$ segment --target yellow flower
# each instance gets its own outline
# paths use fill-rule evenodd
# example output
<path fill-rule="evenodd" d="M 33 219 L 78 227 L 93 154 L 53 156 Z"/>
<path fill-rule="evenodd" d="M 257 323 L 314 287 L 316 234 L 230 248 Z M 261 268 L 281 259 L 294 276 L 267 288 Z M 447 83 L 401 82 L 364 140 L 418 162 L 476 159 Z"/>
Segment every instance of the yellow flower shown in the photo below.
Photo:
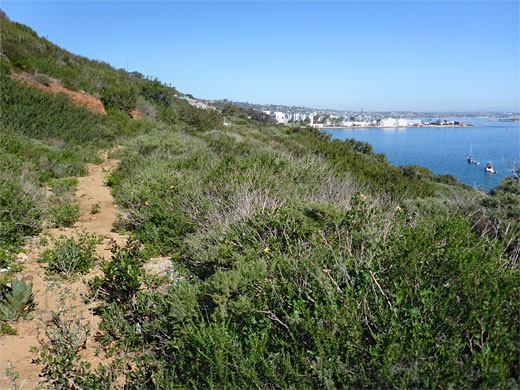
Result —
<path fill-rule="evenodd" d="M 149 202 L 147 200 L 145 203 L 146 206 L 149 206 Z"/>
<path fill-rule="evenodd" d="M 397 211 L 401 211 L 403 209 L 399 206 L 397 206 Z"/>
<path fill-rule="evenodd" d="M 171 184 L 170 189 L 174 189 L 174 186 L 172 185 Z"/>
<path fill-rule="evenodd" d="M 359 195 L 364 199 L 367 199 L 367 197 L 363 194 Z"/>
<path fill-rule="evenodd" d="M 265 253 L 268 253 L 270 250 L 267 246 L 264 250 Z"/>

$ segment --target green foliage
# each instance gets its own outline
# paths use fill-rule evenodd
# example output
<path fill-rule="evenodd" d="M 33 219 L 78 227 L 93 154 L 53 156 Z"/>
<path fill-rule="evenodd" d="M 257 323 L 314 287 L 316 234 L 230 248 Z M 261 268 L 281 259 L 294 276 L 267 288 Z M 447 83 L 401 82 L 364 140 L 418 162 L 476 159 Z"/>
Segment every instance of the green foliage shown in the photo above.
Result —
<path fill-rule="evenodd" d="M 47 264 L 46 272 L 53 274 L 59 274 L 67 278 L 72 277 L 78 273 L 85 274 L 93 267 L 96 259 L 95 255 L 96 245 L 103 243 L 103 237 L 90 234 L 83 232 L 77 238 L 61 236 L 59 239 L 53 239 L 54 249 L 46 249 L 42 254 L 39 261 Z"/>
<path fill-rule="evenodd" d="M 520 258 L 520 177 L 505 177 L 498 186 L 492 189 L 489 197 L 483 199 L 482 203 L 488 210 L 494 220 L 492 224 L 495 233 L 505 244 L 515 260 Z"/>
<path fill-rule="evenodd" d="M 9 164 L 4 160 L 5 156 L 3 154 L 0 158 L 0 246 L 4 247 L 15 247 L 21 244 L 21 243 L 26 236 L 37 234 L 40 230 L 42 211 L 41 204 L 42 194 L 38 187 L 34 185 L 29 174 L 24 171 L 20 172 L 20 167 L 17 167 L 12 171 Z"/>
<path fill-rule="evenodd" d="M 56 227 L 72 227 L 80 217 L 80 208 L 78 204 L 74 204 L 66 202 L 61 202 L 56 205 L 51 205 L 48 209 L 48 218 L 51 223 Z"/>
<path fill-rule="evenodd" d="M 46 85 L 44 86 L 49 86 L 51 82 L 51 80 L 47 75 L 40 73 L 38 73 L 34 75 L 34 80 L 41 84 Z"/>
<path fill-rule="evenodd" d="M 104 274 L 102 278 L 96 277 L 91 284 L 92 288 L 102 294 L 108 302 L 116 301 L 126 302 L 136 294 L 139 290 L 141 285 L 142 267 L 144 261 L 139 242 L 134 241 L 128 243 L 123 247 L 114 244 L 111 250 L 112 254 L 112 261 L 106 261 L 100 266 Z"/>
<path fill-rule="evenodd" d="M 7 248 L 3 248 L 3 249 L 0 253 L 0 268 L 6 268 L 11 264 L 15 257 L 13 252 Z M 1 280 L 0 282 L 0 288 L 2 287 Z"/>
<path fill-rule="evenodd" d="M 250 118 L 255 121 L 267 123 L 272 122 L 270 116 L 262 112 L 252 109 L 245 109 L 237 106 L 231 103 L 225 103 L 220 107 L 216 106 L 221 109 L 223 115 L 230 116 L 235 116 L 240 117 L 246 119 Z"/>
<path fill-rule="evenodd" d="M 63 306 L 59 311 L 51 313 L 51 319 L 45 328 L 46 342 L 42 344 L 40 348 L 32 348 L 32 352 L 38 354 L 34 361 L 41 366 L 42 384 L 47 385 L 49 389 L 76 389 L 80 388 L 106 390 L 113 388 L 117 376 L 113 366 L 105 367 L 100 364 L 96 370 L 91 370 L 91 364 L 82 359 L 80 352 L 85 346 L 90 330 L 89 326 L 83 324 L 83 318 L 81 314 L 77 314 L 72 306 L 70 307 Z"/>
<path fill-rule="evenodd" d="M 15 335 L 17 334 L 17 330 L 14 328 L 8 323 L 1 320 L 0 321 L 0 336 L 7 335 Z"/>
<path fill-rule="evenodd" d="M 3 97 L 0 101 L 0 110 L 3 114 L 0 118 L 0 123 L 6 128 L 12 129 L 15 133 L 39 139 L 55 139 L 64 141 L 71 144 L 78 144 L 95 143 L 99 145 L 104 144 L 114 138 L 103 124 L 103 119 L 86 108 L 73 104 L 68 97 L 59 95 L 55 96 L 39 90 L 34 87 L 27 87 L 8 78 L 3 78 L 0 87 L 0 93 Z"/>
<path fill-rule="evenodd" d="M 149 101 L 153 102 L 159 106 L 168 107 L 175 103 L 174 102 L 176 98 L 177 92 L 175 88 L 169 87 L 163 84 L 156 78 L 152 80 L 144 80 L 140 85 L 141 90 L 140 92 L 143 97 Z"/>
<path fill-rule="evenodd" d="M 295 128 L 290 131 L 300 143 L 297 150 L 292 144 L 290 148 L 297 152 L 303 143 L 306 154 L 309 150 L 322 156 L 339 169 L 352 172 L 355 176 L 357 181 L 367 186 L 373 191 L 377 193 L 383 192 L 395 199 L 399 199 L 403 197 L 427 197 L 435 195 L 435 189 L 431 182 L 433 174 L 425 168 L 414 166 L 395 167 L 388 163 L 384 155 L 375 155 L 369 144 L 351 139 L 343 140 L 330 140 L 330 136 L 317 129 L 309 128 L 301 129 Z"/>
<path fill-rule="evenodd" d="M 80 88 L 90 93 L 99 92 L 100 86 L 105 77 L 113 76 L 117 72 L 109 64 L 89 59 L 75 55 L 62 49 L 45 39 L 40 37 L 30 28 L 18 23 L 2 20 L 0 27 L 0 36 L 2 36 L 1 57 L 5 62 L 6 67 L 2 62 L 2 74 L 6 73 L 11 70 L 18 71 L 39 72 L 62 81 L 66 87 L 75 89 Z"/>
<path fill-rule="evenodd" d="M 91 211 L 89 212 L 93 215 L 98 214 L 100 211 L 101 207 L 99 201 L 91 206 Z"/>
<path fill-rule="evenodd" d="M 80 205 L 75 203 L 74 195 L 76 191 L 78 180 L 75 178 L 70 178 L 55 179 L 50 182 L 51 191 L 55 194 L 49 198 L 54 203 L 48 207 L 47 214 L 48 220 L 56 227 L 72 227 L 80 217 Z"/>
<path fill-rule="evenodd" d="M 52 178 L 57 178 L 74 175 L 82 175 L 86 174 L 86 161 L 92 161 L 95 156 L 91 148 L 86 148 L 79 151 L 71 148 L 58 141 L 51 140 L 43 141 L 33 139 L 16 133 L 10 129 L 5 129 L 0 124 L 0 147 L 4 153 L 0 157 L 3 165 L 15 172 L 21 172 L 20 168 L 25 167 L 32 172 L 35 177 L 36 181 L 45 182 Z"/>
<path fill-rule="evenodd" d="M 178 116 L 181 121 L 189 125 L 194 127 L 199 130 L 207 130 L 218 127 L 222 126 L 223 119 L 221 115 L 216 110 L 208 109 L 203 109 L 197 108 L 184 101 L 179 104 L 178 111 Z"/>
<path fill-rule="evenodd" d="M 473 234 L 468 220 L 463 218 L 440 218 L 411 224 L 404 215 L 396 215 L 390 235 L 381 229 L 389 220 L 359 195 L 348 211 L 331 204 L 285 207 L 256 214 L 247 220 L 232 224 L 222 232 L 209 233 L 195 241 L 190 239 L 181 259 L 194 273 L 195 279 L 172 285 L 167 295 L 141 293 L 131 313 L 118 316 L 110 331 L 141 351 L 147 351 L 134 375 L 134 386 L 148 382 L 147 388 L 202 387 L 265 387 L 271 384 L 309 388 L 368 387 L 430 387 L 516 386 L 512 374 L 518 368 L 516 330 L 520 295 L 518 270 L 509 269 L 501 247 Z M 137 326 L 141 333 L 130 332 Z"/>
<path fill-rule="evenodd" d="M 332 140 L 318 129 L 272 126 L 262 116 L 227 105 L 221 110 L 237 120 L 224 130 L 219 112 L 198 109 L 176 96 L 178 91 L 159 82 L 66 52 L 41 38 L 29 28 L 3 19 L 0 64 L 2 69 L 0 135 L 0 244 L 11 246 L 40 230 L 41 213 L 39 183 L 49 182 L 55 194 L 51 202 L 72 206 L 73 180 L 54 180 L 86 173 L 85 163 L 96 159 L 95 149 L 125 140 L 126 148 L 115 153 L 122 161 L 108 180 L 123 216 L 118 224 L 147 246 L 146 251 L 170 256 L 176 269 L 169 280 L 143 285 L 143 251 L 135 241 L 122 248 L 114 246 L 112 260 L 102 264 L 103 275 L 92 282 L 92 289 L 108 302 L 101 304 L 100 340 L 136 358 L 128 378 L 128 388 L 399 388 L 518 387 L 519 363 L 518 319 L 520 315 L 518 252 L 518 179 L 507 179 L 487 197 L 470 190 L 451 176 L 437 176 L 418 166 L 393 167 L 366 142 Z M 79 355 L 89 331 L 66 309 L 52 316 L 39 359 L 49 387 L 110 388 L 114 372 L 108 367 L 93 373 Z M 42 255 L 49 272 L 72 276 L 93 267 L 96 238 L 85 234 L 77 238 L 62 238 Z M 5 77 L 10 70 L 36 72 L 61 80 L 67 87 L 100 94 L 109 116 L 98 116 L 64 98 L 23 86 Z M 137 106 L 151 119 L 131 120 L 125 111 Z M 5 255 L 0 261 L 7 265 L 13 256 Z M 463 214 L 472 211 L 472 220 Z"/>
<path fill-rule="evenodd" d="M 73 195 L 76 191 L 78 183 L 78 179 L 73 177 L 66 177 L 68 178 L 55 179 L 50 182 L 51 191 L 57 196 L 63 196 L 69 194 Z"/>
<path fill-rule="evenodd" d="M 504 223 L 518 223 L 520 219 L 520 177 L 505 177 L 498 186 L 492 189 L 490 193 L 490 197 L 485 199 L 484 204 L 488 207 L 492 208 L 495 212 L 497 217 Z"/>
<path fill-rule="evenodd" d="M 106 110 L 115 109 L 127 112 L 135 108 L 137 100 L 137 87 L 132 84 L 127 85 L 120 83 L 116 83 L 112 84 L 105 84 L 101 90 L 101 100 Z"/>
<path fill-rule="evenodd" d="M 32 282 L 26 283 L 23 278 L 19 280 L 13 279 L 12 278 L 10 287 L 4 289 L 0 298 L 0 320 L 16 320 L 21 317 L 26 317 L 29 312 L 35 308 L 35 296 L 32 290 Z"/>

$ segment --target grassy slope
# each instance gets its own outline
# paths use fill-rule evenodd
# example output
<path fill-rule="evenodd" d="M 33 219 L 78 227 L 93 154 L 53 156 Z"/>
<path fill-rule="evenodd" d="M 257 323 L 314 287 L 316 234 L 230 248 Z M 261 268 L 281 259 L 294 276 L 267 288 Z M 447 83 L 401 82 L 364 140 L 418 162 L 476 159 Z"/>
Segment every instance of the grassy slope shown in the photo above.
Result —
<path fill-rule="evenodd" d="M 163 84 L 71 54 L 38 37 L 27 27 L 3 20 L 2 25 L 2 100 L 0 177 L 2 181 L 1 243 L 13 245 L 39 229 L 43 212 L 38 186 L 53 178 L 81 174 L 97 148 L 122 143 L 126 146 L 118 154 L 122 163 L 109 182 L 123 215 L 119 225 L 147 247 L 147 252 L 170 255 L 175 265 L 172 278 L 153 280 L 144 277 L 129 253 L 99 284 L 119 298 L 101 303 L 104 331 L 100 338 L 117 349 L 125 348 L 138 358 L 128 380 L 136 388 L 211 387 L 378 387 L 515 386 L 519 373 L 518 351 L 519 281 L 518 265 L 497 238 L 479 234 L 488 230 L 487 214 L 506 215 L 499 221 L 514 220 L 514 210 L 500 213 L 500 199 L 511 196 L 514 205 L 514 192 L 489 198 L 489 210 L 480 206 L 482 195 L 447 177 L 436 177 L 420 167 L 393 167 L 365 143 L 333 141 L 314 129 L 294 129 L 228 116 L 233 125 L 224 129 L 219 114 L 194 109 Z M 10 70 L 46 73 L 69 86 L 100 95 L 109 110 L 108 118 L 102 118 L 61 98 L 19 85 L 4 76 Z M 136 107 L 147 113 L 148 119 L 131 122 L 123 111 Z M 123 287 L 144 279 L 147 287 L 129 295 Z M 27 224 L 13 224 L 15 217 Z"/>

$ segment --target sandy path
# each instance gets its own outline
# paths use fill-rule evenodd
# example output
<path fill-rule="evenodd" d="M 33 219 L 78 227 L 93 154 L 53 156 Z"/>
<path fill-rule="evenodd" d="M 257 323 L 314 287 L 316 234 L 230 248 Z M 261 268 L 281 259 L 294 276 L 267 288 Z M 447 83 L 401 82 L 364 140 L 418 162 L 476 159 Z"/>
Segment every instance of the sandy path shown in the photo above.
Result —
<path fill-rule="evenodd" d="M 25 252 L 30 259 L 24 263 L 24 270 L 16 275 L 17 279 L 22 277 L 33 282 L 33 289 L 37 294 L 37 304 L 36 309 L 32 314 L 33 319 L 21 320 L 11 325 L 17 329 L 18 334 L 13 336 L 0 336 L 0 389 L 34 389 L 40 380 L 39 375 L 40 368 L 33 363 L 34 354 L 28 352 L 31 346 L 39 347 L 39 341 L 43 336 L 43 321 L 47 320 L 51 311 L 55 311 L 61 306 L 60 297 L 65 297 L 66 301 L 73 305 L 77 311 L 82 311 L 86 321 L 90 322 L 92 329 L 86 345 L 86 349 L 81 352 L 83 356 L 95 366 L 100 362 L 105 361 L 102 356 L 96 356 L 97 345 L 92 337 L 97 330 L 99 318 L 92 315 L 91 305 L 84 304 L 80 295 L 88 290 L 83 280 L 72 282 L 46 277 L 44 269 L 36 260 L 38 256 L 45 248 L 40 248 L 38 236 L 26 245 Z M 88 168 L 89 174 L 84 177 L 80 177 L 76 196 L 80 204 L 81 214 L 80 219 L 73 228 L 61 229 L 50 229 L 46 231 L 52 237 L 63 235 L 69 236 L 73 234 L 74 230 L 83 229 L 90 233 L 102 234 L 105 238 L 105 242 L 97 247 L 97 253 L 100 258 L 110 259 L 110 239 L 122 244 L 128 238 L 112 231 L 113 223 L 116 219 L 116 210 L 109 188 L 105 186 L 105 178 L 119 161 L 106 159 L 108 154 L 104 153 L 101 157 L 105 159 L 101 165 L 89 164 Z M 6 370 L 10 367 L 18 374 L 17 387 L 13 387 L 13 381 L 6 376 Z M 94 215 L 90 212 L 93 204 L 100 204 L 100 212 Z M 96 268 L 82 279 L 88 280 L 100 271 Z"/>

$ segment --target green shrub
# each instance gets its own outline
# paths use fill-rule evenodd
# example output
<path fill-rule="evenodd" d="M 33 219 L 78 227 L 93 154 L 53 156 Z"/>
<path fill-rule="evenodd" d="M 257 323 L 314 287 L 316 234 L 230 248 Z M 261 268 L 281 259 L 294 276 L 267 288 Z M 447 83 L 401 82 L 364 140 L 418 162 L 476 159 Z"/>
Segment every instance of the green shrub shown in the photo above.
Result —
<path fill-rule="evenodd" d="M 138 94 L 137 87 L 131 84 L 126 84 L 123 82 L 119 82 L 115 84 L 106 84 L 101 90 L 101 100 L 106 110 L 115 109 L 127 112 L 135 108 Z"/>
<path fill-rule="evenodd" d="M 91 211 L 89 212 L 93 215 L 98 214 L 100 211 L 101 207 L 99 201 L 91 206 Z"/>
<path fill-rule="evenodd" d="M 47 75 L 40 73 L 38 73 L 33 76 L 35 81 L 46 86 L 49 86 L 51 82 L 51 80 Z"/>
<path fill-rule="evenodd" d="M 48 209 L 48 216 L 51 223 L 56 227 L 72 227 L 77 221 L 80 217 L 80 206 L 77 204 L 73 204 L 66 202 L 60 202 L 59 204 L 50 206 Z"/>
<path fill-rule="evenodd" d="M 90 324 L 85 325 L 82 313 L 77 314 L 73 306 L 64 305 L 56 312 L 52 312 L 50 321 L 46 324 L 44 329 L 46 338 L 39 348 L 32 347 L 31 351 L 38 356 L 33 360 L 41 366 L 41 384 L 47 384 L 48 388 L 57 389 L 83 388 L 87 389 L 106 390 L 113 388 L 117 377 L 117 363 L 107 367 L 100 365 L 95 370 L 91 370 L 91 363 L 85 361 L 79 352 L 85 347 L 90 331 Z"/>
<path fill-rule="evenodd" d="M 70 144 L 79 145 L 90 143 L 105 144 L 112 139 L 103 130 L 102 124 L 103 118 L 84 107 L 73 104 L 68 97 L 59 95 L 55 96 L 34 87 L 25 86 L 8 78 L 1 81 L 0 92 L 3 97 L 0 101 L 0 110 L 2 114 L 0 121 L 5 128 L 10 128 L 18 134 L 48 141 L 53 138 Z"/>
<path fill-rule="evenodd" d="M 514 259 L 518 260 L 520 257 L 520 177 L 506 177 L 501 181 L 499 185 L 490 191 L 490 196 L 483 199 L 482 203 L 487 209 L 492 220 L 488 225 L 483 228 L 484 230 L 488 229 L 501 240 L 508 249 Z"/>
<path fill-rule="evenodd" d="M 69 178 L 64 178 L 51 180 L 50 184 L 51 190 L 56 196 L 63 196 L 69 194 L 74 195 L 76 191 L 78 183 L 78 179 L 73 177 L 67 177 Z"/>
<path fill-rule="evenodd" d="M 31 235 L 36 234 L 40 231 L 41 225 L 42 209 L 41 205 L 42 199 L 42 194 L 39 188 L 25 175 L 18 175 L 7 167 L 7 169 L 0 165 L 0 246 L 5 247 L 15 247 L 20 245 L 24 238 Z M 0 163 L 2 159 L 0 156 Z"/>
<path fill-rule="evenodd" d="M 93 290 L 97 290 L 109 302 L 117 300 L 122 302 L 126 302 L 138 292 L 141 286 L 142 266 L 144 261 L 139 242 L 128 242 L 124 247 L 120 247 L 115 243 L 111 249 L 112 257 L 111 261 L 106 261 L 102 263 L 101 268 L 104 274 L 102 278 L 96 277 L 91 284 Z"/>
<path fill-rule="evenodd" d="M 178 113 L 179 120 L 199 130 L 205 131 L 213 128 L 217 128 L 221 126 L 223 121 L 223 117 L 218 111 L 211 109 L 202 109 L 192 106 L 186 101 L 178 99 L 177 98 L 176 109 Z"/>
<path fill-rule="evenodd" d="M 17 329 L 13 328 L 10 324 L 1 320 L 0 321 L 0 336 L 7 335 L 16 335 L 17 333 Z"/>
<path fill-rule="evenodd" d="M 61 236 L 59 239 L 53 239 L 54 249 L 46 249 L 40 257 L 39 261 L 47 264 L 46 271 L 51 274 L 58 274 L 68 278 L 72 277 L 78 273 L 83 274 L 87 273 L 93 266 L 96 260 L 95 252 L 97 244 L 103 243 L 103 237 L 90 234 L 83 232 L 77 238 Z"/>
<path fill-rule="evenodd" d="M 245 220 L 238 221 L 225 228 L 190 237 L 180 255 L 180 262 L 193 271 L 193 279 L 173 284 L 166 295 L 140 292 L 135 306 L 118 315 L 119 321 L 105 323 L 114 337 L 123 337 L 133 349 L 146 352 L 134 374 L 134 386 L 149 380 L 151 388 L 172 388 L 188 384 L 192 388 L 231 387 L 264 387 L 269 384 L 307 388 L 368 387 L 408 387 L 515 386 L 514 374 L 518 363 L 516 352 L 520 346 L 516 334 L 516 319 L 520 313 L 520 282 L 518 270 L 507 268 L 507 257 L 498 243 L 472 233 L 469 219 L 458 217 L 436 217 L 414 222 L 401 212 L 390 217 L 361 195 L 354 196 L 351 208 L 345 210 L 332 204 L 289 206 L 257 213 Z M 384 229 L 390 222 L 392 229 L 387 233 Z M 106 310 L 118 312 L 116 306 Z"/>

